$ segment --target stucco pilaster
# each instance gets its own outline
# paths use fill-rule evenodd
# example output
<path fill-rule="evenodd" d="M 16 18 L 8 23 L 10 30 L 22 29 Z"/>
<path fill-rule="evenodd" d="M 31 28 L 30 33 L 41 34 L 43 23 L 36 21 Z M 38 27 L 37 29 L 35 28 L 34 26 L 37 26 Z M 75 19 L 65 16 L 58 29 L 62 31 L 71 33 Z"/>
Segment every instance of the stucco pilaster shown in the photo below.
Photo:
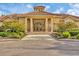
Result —
<path fill-rule="evenodd" d="M 33 32 L 33 20 L 34 19 L 30 18 L 30 32 Z"/>
<path fill-rule="evenodd" d="M 53 25 L 54 27 L 53 22 L 53 18 L 51 18 L 51 32 L 53 32 Z"/>
<path fill-rule="evenodd" d="M 25 34 L 27 31 L 27 18 L 25 18 Z"/>
<path fill-rule="evenodd" d="M 45 23 L 45 31 L 48 32 L 48 18 L 46 18 Z"/>

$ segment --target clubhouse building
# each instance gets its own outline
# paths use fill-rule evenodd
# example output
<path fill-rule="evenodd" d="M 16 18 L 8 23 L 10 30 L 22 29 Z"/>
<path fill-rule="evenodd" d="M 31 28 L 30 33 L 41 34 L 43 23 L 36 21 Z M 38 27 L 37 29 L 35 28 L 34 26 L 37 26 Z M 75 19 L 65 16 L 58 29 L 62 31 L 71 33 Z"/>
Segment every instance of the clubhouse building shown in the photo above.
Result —
<path fill-rule="evenodd" d="M 18 20 L 19 23 L 21 23 L 25 24 L 25 32 L 29 34 L 36 33 L 51 33 L 55 32 L 55 31 L 57 28 L 57 24 L 60 23 L 69 21 L 74 22 L 76 23 L 79 28 L 79 17 L 65 14 L 58 14 L 50 13 L 45 11 L 45 7 L 43 6 L 36 6 L 32 9 L 34 9 L 34 11 L 29 13 L 19 14 L 14 14 L 3 16 L 0 17 L 0 22 L 1 22 L 5 20 L 12 20 L 13 19 Z"/>

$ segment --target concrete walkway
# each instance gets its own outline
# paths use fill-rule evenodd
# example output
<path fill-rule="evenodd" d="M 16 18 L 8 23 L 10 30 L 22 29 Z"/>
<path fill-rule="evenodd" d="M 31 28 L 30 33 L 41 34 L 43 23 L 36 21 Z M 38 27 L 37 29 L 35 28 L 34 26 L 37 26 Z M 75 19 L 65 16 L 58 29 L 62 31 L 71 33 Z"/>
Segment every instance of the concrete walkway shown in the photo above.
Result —
<path fill-rule="evenodd" d="M 28 35 L 23 38 L 21 39 L 24 40 L 55 40 L 49 35 Z"/>
<path fill-rule="evenodd" d="M 79 56 L 79 41 L 74 41 L 76 40 L 72 41 L 74 40 L 58 40 L 54 39 L 49 35 L 28 35 L 22 39 L 25 39 L 23 40 L 6 40 L 0 41 L 0 56 Z"/>

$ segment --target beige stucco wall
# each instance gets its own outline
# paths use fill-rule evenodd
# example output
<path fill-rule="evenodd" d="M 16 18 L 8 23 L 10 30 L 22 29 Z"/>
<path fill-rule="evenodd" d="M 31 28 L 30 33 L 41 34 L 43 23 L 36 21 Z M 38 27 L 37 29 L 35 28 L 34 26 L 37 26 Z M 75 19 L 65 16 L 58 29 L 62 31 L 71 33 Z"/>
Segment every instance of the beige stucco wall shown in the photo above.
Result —
<path fill-rule="evenodd" d="M 0 22 L 0 26 L 2 26 L 3 22 Z"/>
<path fill-rule="evenodd" d="M 25 22 L 25 18 L 20 18 L 18 19 L 19 23 L 20 23 L 24 24 Z"/>
<path fill-rule="evenodd" d="M 76 23 L 79 29 L 79 22 L 76 22 Z"/>

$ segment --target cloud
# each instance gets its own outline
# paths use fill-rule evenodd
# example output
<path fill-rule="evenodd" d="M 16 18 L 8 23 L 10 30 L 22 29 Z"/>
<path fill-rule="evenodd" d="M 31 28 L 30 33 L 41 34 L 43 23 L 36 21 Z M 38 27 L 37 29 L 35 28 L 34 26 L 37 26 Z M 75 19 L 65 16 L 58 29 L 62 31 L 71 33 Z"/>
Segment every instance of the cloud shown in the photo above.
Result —
<path fill-rule="evenodd" d="M 3 15 L 7 14 L 6 13 L 2 11 L 0 11 L 0 16 Z"/>
<path fill-rule="evenodd" d="M 27 4 L 26 7 L 28 8 L 32 8 L 34 7 L 30 4 Z"/>
<path fill-rule="evenodd" d="M 79 4 L 70 4 L 69 3 L 70 9 L 67 10 L 66 14 L 74 15 L 79 16 Z"/>
<path fill-rule="evenodd" d="M 12 8 L 6 9 L 8 10 L 12 13 L 10 14 L 15 14 L 15 13 L 19 14 L 20 13 L 24 13 L 30 11 L 27 9 L 32 8 L 32 5 L 30 4 L 17 4 Z"/>
<path fill-rule="evenodd" d="M 74 4 L 69 4 L 71 8 L 79 8 L 79 3 L 72 3 Z"/>
<path fill-rule="evenodd" d="M 54 13 L 62 13 L 63 10 L 64 12 L 64 9 L 62 8 L 60 8 L 53 12 Z"/>
<path fill-rule="evenodd" d="M 51 8 L 50 7 L 49 5 L 48 5 L 45 6 L 45 11 Z"/>
<path fill-rule="evenodd" d="M 0 14 L 6 14 L 11 13 L 11 12 L 8 7 L 5 6 L 7 5 L 0 5 Z"/>
<path fill-rule="evenodd" d="M 75 13 L 73 9 L 69 9 L 66 13 L 66 14 L 75 15 L 76 15 L 76 11 Z"/>

